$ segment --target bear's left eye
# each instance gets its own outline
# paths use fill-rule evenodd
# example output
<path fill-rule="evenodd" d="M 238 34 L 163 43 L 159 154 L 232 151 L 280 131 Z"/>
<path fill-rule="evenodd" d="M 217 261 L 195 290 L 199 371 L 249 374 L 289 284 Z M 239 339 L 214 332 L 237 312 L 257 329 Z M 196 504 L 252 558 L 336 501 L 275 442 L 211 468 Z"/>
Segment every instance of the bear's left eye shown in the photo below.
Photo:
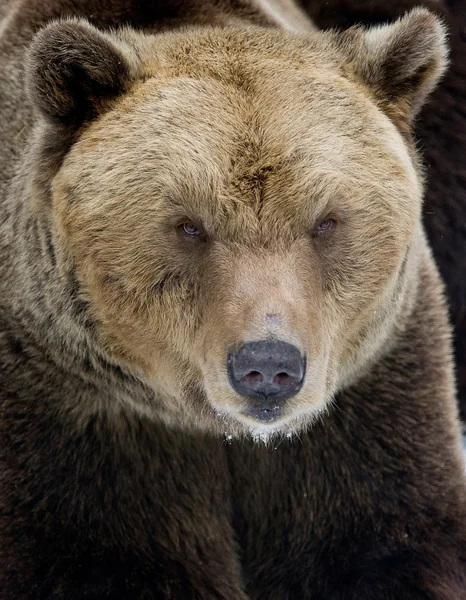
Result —
<path fill-rule="evenodd" d="M 333 218 L 328 218 L 322 221 L 315 227 L 314 231 L 314 235 L 316 236 L 320 236 L 325 235 L 329 233 L 335 228 L 336 224 L 336 220 Z"/>

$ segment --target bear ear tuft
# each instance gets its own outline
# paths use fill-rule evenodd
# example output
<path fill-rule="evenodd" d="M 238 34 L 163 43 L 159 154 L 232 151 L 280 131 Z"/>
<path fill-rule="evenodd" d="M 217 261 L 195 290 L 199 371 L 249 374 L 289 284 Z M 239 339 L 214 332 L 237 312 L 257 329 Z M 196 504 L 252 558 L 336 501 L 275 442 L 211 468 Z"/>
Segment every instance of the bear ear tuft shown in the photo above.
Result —
<path fill-rule="evenodd" d="M 33 40 L 29 51 L 26 72 L 26 81 L 30 96 L 33 102 L 50 121 L 76 127 L 103 111 L 110 101 L 125 91 L 131 82 L 131 67 L 121 48 L 111 38 L 84 21 L 69 20 L 55 22 L 42 29 Z"/>
<path fill-rule="evenodd" d="M 397 123 L 401 121 L 409 125 L 430 92 L 434 88 L 447 65 L 446 29 L 434 14 L 423 8 L 417 8 L 390 25 L 374 27 L 368 29 L 356 28 L 351 29 L 341 35 L 340 43 L 357 73 L 372 90 L 382 107 Z"/>

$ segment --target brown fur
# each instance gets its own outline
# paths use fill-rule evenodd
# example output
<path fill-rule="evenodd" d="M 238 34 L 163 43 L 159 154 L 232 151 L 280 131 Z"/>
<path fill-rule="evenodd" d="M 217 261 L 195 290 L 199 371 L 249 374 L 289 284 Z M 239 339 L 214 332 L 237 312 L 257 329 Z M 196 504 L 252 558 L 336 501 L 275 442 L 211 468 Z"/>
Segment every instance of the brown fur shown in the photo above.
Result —
<path fill-rule="evenodd" d="M 462 0 L 433 1 L 400 0 L 393 2 L 378 0 L 315 0 L 303 4 L 320 27 L 335 27 L 348 28 L 356 24 L 383 24 L 395 20 L 407 10 L 419 5 L 425 6 L 439 15 L 448 29 L 448 39 L 450 48 L 449 67 L 440 84 L 434 91 L 415 122 L 415 130 L 425 165 L 426 188 L 423 213 L 423 220 L 434 255 L 447 288 L 451 320 L 454 326 L 455 356 L 459 406 L 464 420 L 466 416 L 466 279 L 460 275 L 465 260 L 466 246 L 466 209 L 464 155 L 466 120 L 463 108 L 466 101 L 466 46 L 464 42 L 464 33 L 466 25 L 466 7 Z"/>
<path fill-rule="evenodd" d="M 12 139 L 12 107 L 24 98 L 12 84 L 0 109 L 2 137 L 15 147 L 6 154 L 1 173 L 14 173 L 4 205 L 1 280 L 1 458 L 0 583 L 4 598 L 248 598 L 336 600 L 460 599 L 466 585 L 466 493 L 454 396 L 449 333 L 441 288 L 420 223 L 422 182 L 409 133 L 412 120 L 446 63 L 442 25 L 428 11 L 415 11 L 390 28 L 342 33 L 286 33 L 272 27 L 256 7 L 172 5 L 173 20 L 119 5 L 94 17 L 102 25 L 111 16 L 130 25 L 104 34 L 81 19 L 54 22 L 40 31 L 27 51 L 26 83 L 33 110 L 18 111 L 29 136 Z M 274 423 L 258 423 L 243 413 L 248 401 L 230 387 L 225 366 L 228 351 L 247 342 L 271 337 L 295 345 L 308 361 L 303 389 L 285 403 L 283 417 Z M 50 3 L 42 13 L 26 3 L 4 23 L 2 39 L 6 45 L 26 17 L 29 31 L 52 15 L 82 16 L 81 12 Z M 201 233 L 194 239 L 182 233 L 182 223 L 193 223 Z M 19 49 L 7 65 L 6 78 L 18 69 Z M 318 226 L 331 217 L 334 227 L 323 235 Z M 176 30 L 183 21 L 199 27 Z"/>

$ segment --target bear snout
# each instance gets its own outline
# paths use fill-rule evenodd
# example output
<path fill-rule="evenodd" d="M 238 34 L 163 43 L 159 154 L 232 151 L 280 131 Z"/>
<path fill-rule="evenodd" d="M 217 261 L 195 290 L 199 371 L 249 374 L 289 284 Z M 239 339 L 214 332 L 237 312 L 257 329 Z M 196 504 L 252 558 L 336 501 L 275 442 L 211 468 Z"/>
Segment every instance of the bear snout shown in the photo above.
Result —
<path fill-rule="evenodd" d="M 229 350 L 227 358 L 227 370 L 230 383 L 234 390 L 240 395 L 254 401 L 242 412 L 260 421 L 270 422 L 282 416 L 284 401 L 298 393 L 301 389 L 305 380 L 306 359 L 296 346 L 280 340 L 265 340 L 244 343 L 238 350 Z"/>

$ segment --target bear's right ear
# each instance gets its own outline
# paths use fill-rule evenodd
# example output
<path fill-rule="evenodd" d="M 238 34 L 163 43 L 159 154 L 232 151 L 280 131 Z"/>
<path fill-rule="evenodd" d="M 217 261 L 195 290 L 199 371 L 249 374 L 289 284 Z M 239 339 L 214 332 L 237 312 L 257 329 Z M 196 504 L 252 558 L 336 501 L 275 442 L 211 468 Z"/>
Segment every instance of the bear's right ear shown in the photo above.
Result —
<path fill-rule="evenodd" d="M 85 121 L 93 118 L 108 107 L 109 102 L 126 91 L 134 77 L 131 61 L 125 56 L 121 47 L 114 43 L 111 37 L 101 32 L 84 21 L 70 20 L 55 22 L 47 26 L 38 33 L 32 43 L 29 52 L 26 73 L 27 87 L 33 103 L 50 121 L 72 127 L 78 127 Z"/>

